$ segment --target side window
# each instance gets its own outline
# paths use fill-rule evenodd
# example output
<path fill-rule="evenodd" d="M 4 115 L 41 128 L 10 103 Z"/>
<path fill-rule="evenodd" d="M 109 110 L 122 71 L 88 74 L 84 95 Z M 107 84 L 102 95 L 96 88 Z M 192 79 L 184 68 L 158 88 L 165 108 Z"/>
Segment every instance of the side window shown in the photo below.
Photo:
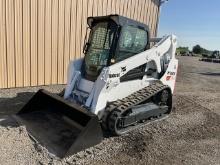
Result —
<path fill-rule="evenodd" d="M 140 52 L 141 52 L 146 48 L 147 42 L 147 32 L 141 29 L 137 29 L 136 36 L 134 43 L 134 50 L 139 53 Z"/>
<path fill-rule="evenodd" d="M 124 59 L 128 58 L 143 51 L 144 51 L 145 48 L 148 42 L 148 34 L 145 30 L 135 27 L 131 26 L 127 26 L 123 28 L 121 34 L 119 41 L 118 47 L 116 55 L 116 61 L 120 61 Z"/>

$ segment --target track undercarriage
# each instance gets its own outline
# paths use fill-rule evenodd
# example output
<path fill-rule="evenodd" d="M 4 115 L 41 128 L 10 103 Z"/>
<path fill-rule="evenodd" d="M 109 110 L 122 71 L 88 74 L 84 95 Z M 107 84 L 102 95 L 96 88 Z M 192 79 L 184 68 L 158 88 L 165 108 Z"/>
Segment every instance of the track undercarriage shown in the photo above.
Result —
<path fill-rule="evenodd" d="M 114 102 L 109 103 L 106 109 L 107 114 L 103 118 L 102 124 L 104 128 L 109 130 L 112 133 L 116 135 L 121 135 L 149 122 L 157 120 L 162 118 L 166 116 L 170 113 L 172 106 L 172 95 L 169 87 L 159 82 L 156 82 L 151 85 L 144 88 L 136 92 L 121 100 L 118 100 Z"/>

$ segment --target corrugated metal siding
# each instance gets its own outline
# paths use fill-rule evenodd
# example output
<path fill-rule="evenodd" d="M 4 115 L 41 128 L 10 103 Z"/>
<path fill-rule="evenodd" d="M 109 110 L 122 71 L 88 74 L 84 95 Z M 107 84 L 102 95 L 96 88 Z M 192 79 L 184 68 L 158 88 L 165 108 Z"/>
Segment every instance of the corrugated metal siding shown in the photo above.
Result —
<path fill-rule="evenodd" d="M 93 16 L 115 14 L 119 14 L 139 21 L 149 25 L 151 30 L 151 35 L 155 36 L 157 32 L 158 13 L 159 9 L 159 0 L 0 0 L 0 88 L 5 88 L 42 85 L 55 84 L 62 84 L 66 82 L 66 72 L 70 59 L 78 58 L 83 56 L 82 50 L 83 46 L 84 38 L 86 31 L 86 18 L 89 16 Z"/>

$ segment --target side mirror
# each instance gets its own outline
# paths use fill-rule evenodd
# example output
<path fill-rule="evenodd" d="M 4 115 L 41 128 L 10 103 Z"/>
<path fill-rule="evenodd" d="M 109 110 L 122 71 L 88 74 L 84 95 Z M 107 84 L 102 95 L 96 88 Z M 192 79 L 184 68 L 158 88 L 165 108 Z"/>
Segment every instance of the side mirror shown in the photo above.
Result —
<path fill-rule="evenodd" d="M 83 51 L 84 54 L 87 52 L 90 45 L 88 42 L 84 44 Z"/>
<path fill-rule="evenodd" d="M 90 45 L 88 42 L 88 31 L 90 31 L 90 29 L 91 28 L 87 27 L 86 32 L 85 39 L 84 37 L 84 42 L 83 53 L 85 54 L 87 52 Z"/>

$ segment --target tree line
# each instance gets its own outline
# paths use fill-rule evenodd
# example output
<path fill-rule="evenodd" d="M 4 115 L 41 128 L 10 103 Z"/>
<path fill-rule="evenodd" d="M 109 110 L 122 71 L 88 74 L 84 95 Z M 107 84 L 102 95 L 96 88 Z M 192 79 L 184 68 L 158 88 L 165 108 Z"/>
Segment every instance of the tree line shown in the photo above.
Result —
<path fill-rule="evenodd" d="M 177 49 L 177 53 L 180 54 L 185 54 L 191 52 L 196 55 L 200 55 L 208 57 L 212 56 L 216 54 L 219 54 L 219 51 L 218 50 L 212 51 L 208 50 L 204 48 L 199 45 L 195 45 L 192 49 L 192 51 L 190 51 L 188 47 L 178 47 Z"/>

